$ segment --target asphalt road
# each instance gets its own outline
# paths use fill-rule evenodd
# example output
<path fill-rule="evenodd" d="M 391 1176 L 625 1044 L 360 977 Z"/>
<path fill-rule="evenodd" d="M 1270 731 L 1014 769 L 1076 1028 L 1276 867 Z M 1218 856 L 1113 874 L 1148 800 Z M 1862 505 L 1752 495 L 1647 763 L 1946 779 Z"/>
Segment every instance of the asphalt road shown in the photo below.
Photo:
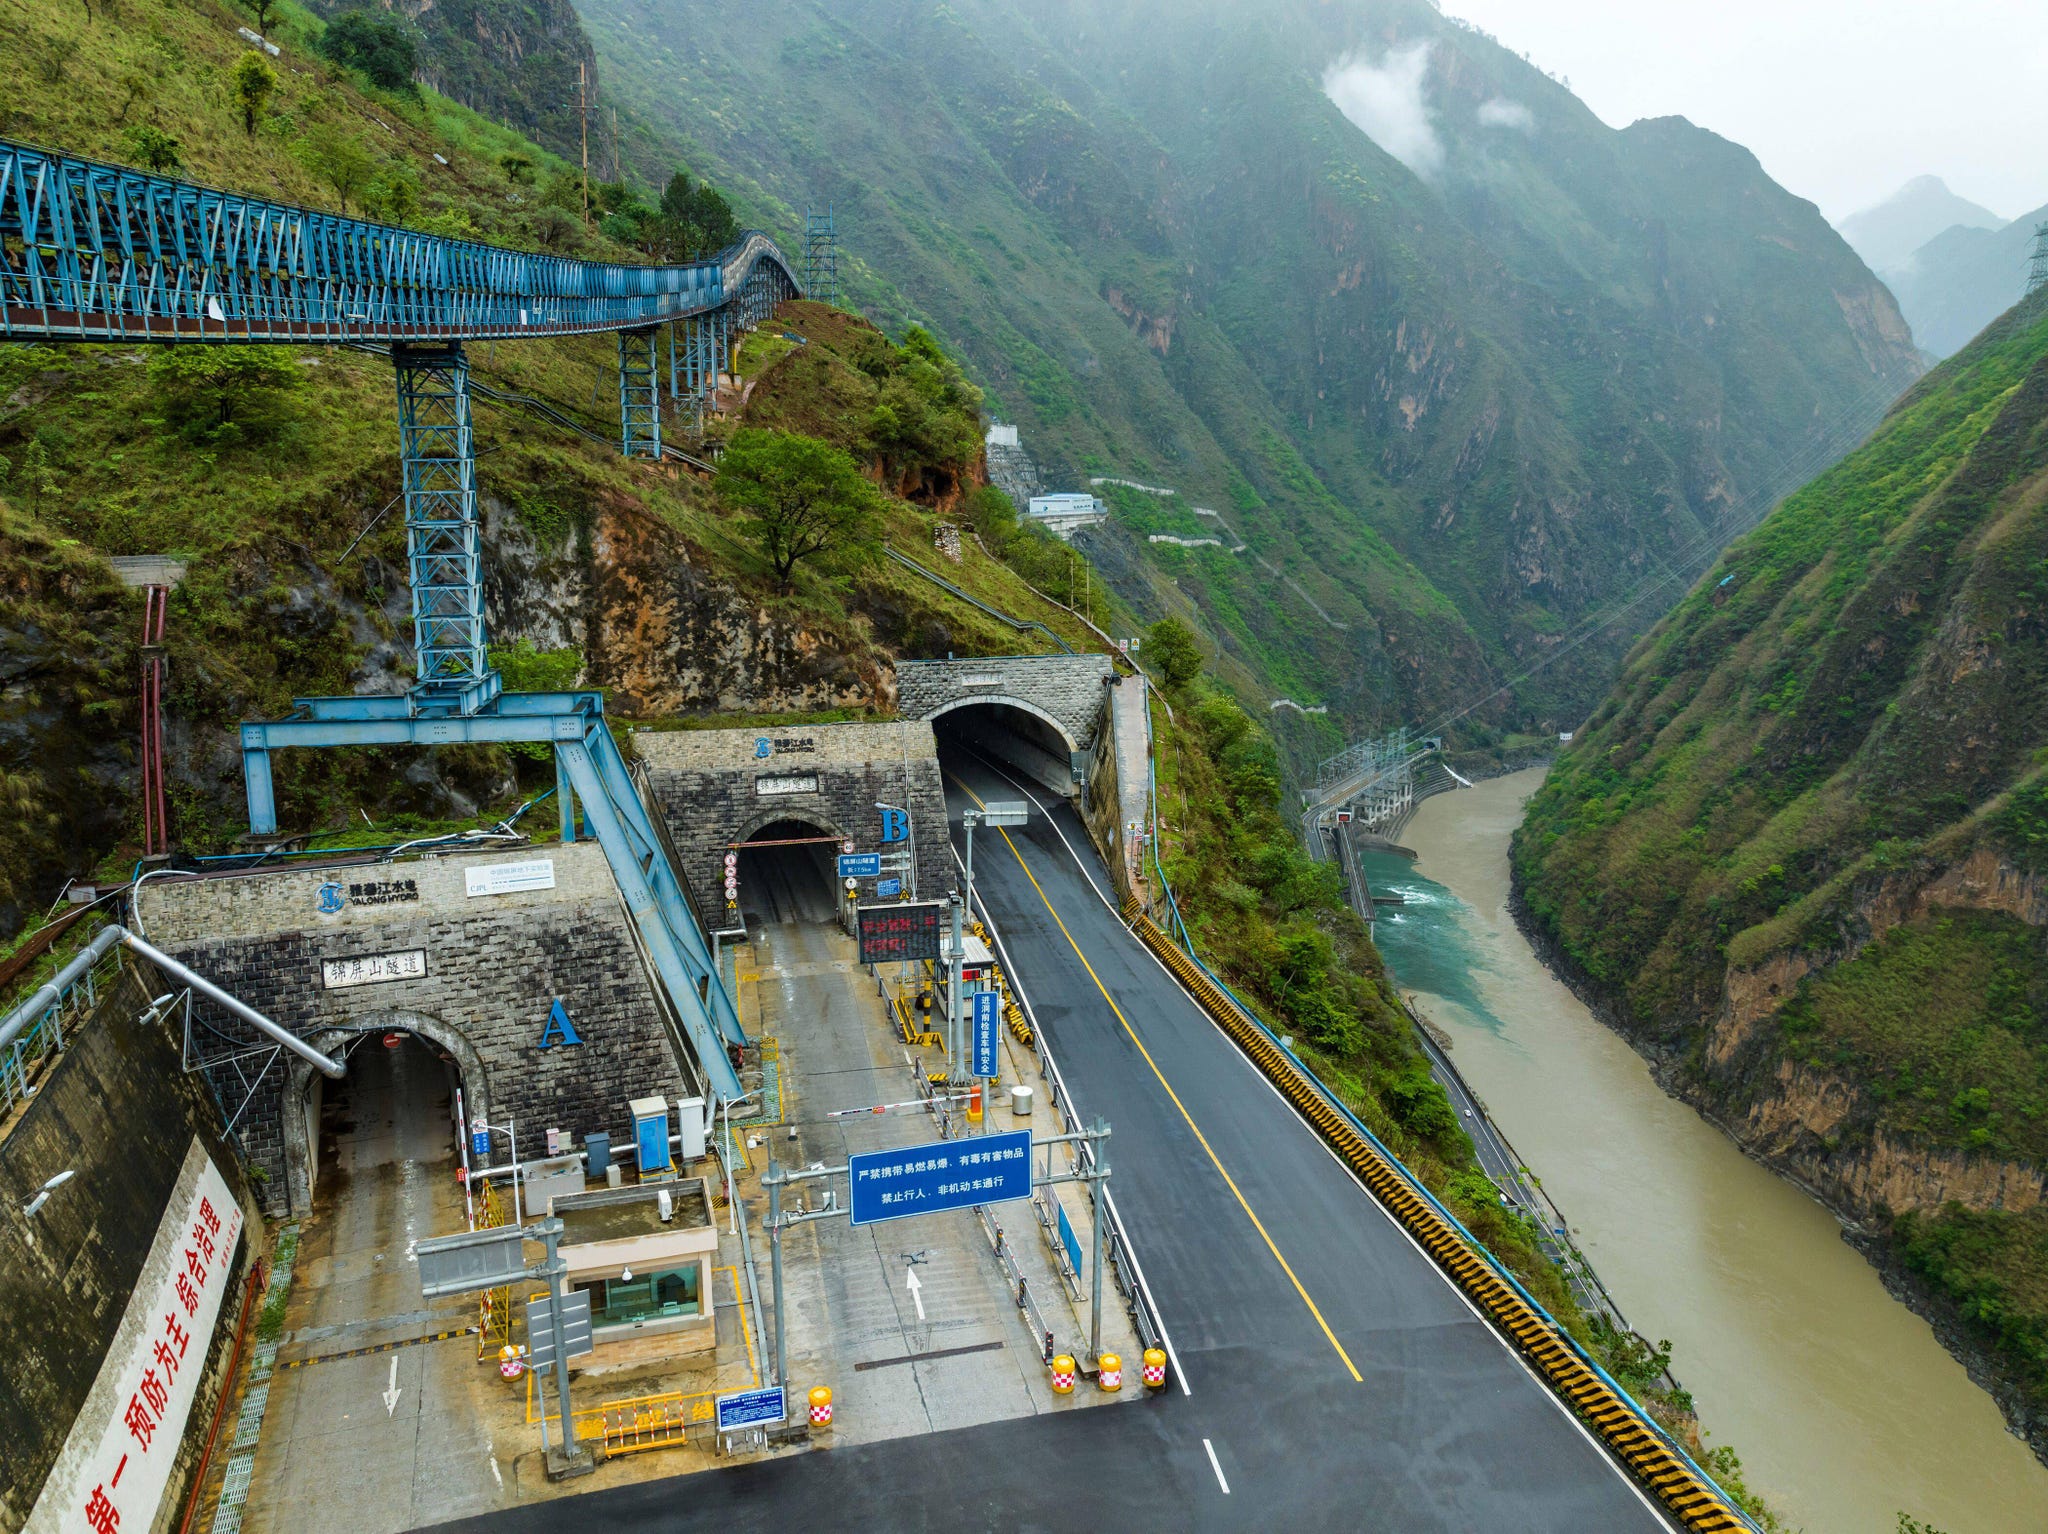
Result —
<path fill-rule="evenodd" d="M 1082 1114 L 1111 1121 L 1114 1193 L 1191 1394 L 1175 1385 L 1144 1404 L 1010 1421 L 607 1491 L 450 1525 L 476 1531 L 835 1528 L 1060 1530 L 1105 1526 L 1183 1530 L 1650 1531 L 1670 1526 L 1106 907 L 1082 869 L 1103 876 L 1076 818 L 1062 805 L 1021 831 L 976 836 L 977 889 Z M 948 757 L 950 807 L 1022 793 L 981 763 Z"/>

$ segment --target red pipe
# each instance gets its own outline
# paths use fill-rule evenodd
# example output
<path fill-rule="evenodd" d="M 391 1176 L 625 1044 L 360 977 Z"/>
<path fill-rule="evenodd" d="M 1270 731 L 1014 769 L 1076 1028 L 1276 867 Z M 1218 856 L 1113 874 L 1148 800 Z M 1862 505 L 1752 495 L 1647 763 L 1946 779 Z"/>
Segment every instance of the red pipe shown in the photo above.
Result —
<path fill-rule="evenodd" d="M 189 1534 L 205 1484 L 207 1469 L 227 1405 L 234 1393 L 233 1388 L 246 1341 L 254 1299 L 265 1288 L 268 1272 L 268 1261 L 259 1256 L 253 1265 L 245 1293 L 235 1344 L 203 1451 L 194 1476 L 179 1534 Z"/>

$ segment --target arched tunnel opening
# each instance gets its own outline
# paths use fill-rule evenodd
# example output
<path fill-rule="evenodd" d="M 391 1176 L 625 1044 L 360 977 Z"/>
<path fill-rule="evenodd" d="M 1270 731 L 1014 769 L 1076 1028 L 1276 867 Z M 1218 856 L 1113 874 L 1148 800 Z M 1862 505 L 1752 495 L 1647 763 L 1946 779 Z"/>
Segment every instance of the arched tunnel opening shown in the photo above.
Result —
<path fill-rule="evenodd" d="M 423 1170 L 435 1171 L 456 1159 L 453 1102 L 461 1078 L 453 1061 L 432 1043 L 409 1031 L 397 1030 L 363 1036 L 346 1055 L 347 1075 L 333 1082 L 314 1071 L 307 1084 L 308 1177 L 318 1208 L 368 1200 L 373 1206 L 387 1183 L 393 1191 Z"/>
<path fill-rule="evenodd" d="M 838 839 L 829 828 L 794 818 L 775 820 L 752 832 L 737 851 L 738 899 L 747 926 L 833 921 L 838 917 L 839 901 L 835 868 Z"/>
<path fill-rule="evenodd" d="M 1065 797 L 1075 789 L 1071 757 L 1075 748 L 1059 728 L 1036 713 L 1013 704 L 992 701 L 961 705 L 931 719 L 942 763 L 955 756 L 995 764 L 1031 785 Z"/>

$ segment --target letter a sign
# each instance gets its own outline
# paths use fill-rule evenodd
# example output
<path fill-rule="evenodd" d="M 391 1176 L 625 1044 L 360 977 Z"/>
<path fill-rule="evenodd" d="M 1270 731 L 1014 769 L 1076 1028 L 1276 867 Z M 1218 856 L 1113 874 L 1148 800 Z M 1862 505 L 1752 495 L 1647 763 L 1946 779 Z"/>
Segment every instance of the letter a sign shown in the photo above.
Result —
<path fill-rule="evenodd" d="M 539 1049 L 546 1050 L 557 1044 L 580 1045 L 582 1041 L 568 1015 L 561 999 L 556 997 L 539 1044 Z"/>
<path fill-rule="evenodd" d="M 908 817 L 905 811 L 894 808 L 886 808 L 882 810 L 881 823 L 881 841 L 886 844 L 904 841 L 909 835 Z"/>

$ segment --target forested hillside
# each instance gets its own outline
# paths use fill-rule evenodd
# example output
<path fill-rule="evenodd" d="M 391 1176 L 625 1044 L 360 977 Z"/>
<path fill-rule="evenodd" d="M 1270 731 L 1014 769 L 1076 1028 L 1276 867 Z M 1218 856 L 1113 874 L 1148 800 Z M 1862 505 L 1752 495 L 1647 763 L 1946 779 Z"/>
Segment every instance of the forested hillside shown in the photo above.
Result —
<path fill-rule="evenodd" d="M 411 632 L 392 369 L 382 356 L 351 348 L 56 346 L 0 345 L 0 938 L 41 916 L 68 877 L 129 876 L 139 849 L 136 749 L 141 594 L 120 584 L 103 556 L 162 555 L 184 564 L 165 632 L 170 829 L 182 854 L 226 851 L 244 826 L 237 722 L 283 713 L 297 694 L 398 693 L 412 680 Z M 471 346 L 477 384 L 548 401 L 582 433 L 486 397 L 474 405 L 489 635 L 512 687 L 602 686 L 617 713 L 890 711 L 896 655 L 1016 649 L 1017 634 L 876 557 L 882 539 L 930 552 L 934 522 L 969 511 L 980 474 L 978 396 L 927 336 L 901 347 L 849 315 L 794 303 L 738 363 L 766 412 L 793 393 L 774 378 L 794 351 L 851 379 L 844 423 L 805 418 L 899 496 L 877 492 L 846 560 L 811 560 L 782 580 L 745 515 L 709 480 L 620 458 L 615 345 L 610 335 Z M 0 132 L 69 151 L 412 227 L 606 259 L 646 258 L 615 236 L 668 239 L 661 211 L 600 183 L 588 218 L 570 167 L 520 136 L 400 77 L 388 86 L 330 58 L 333 40 L 315 16 L 288 3 L 269 8 L 274 61 L 237 35 L 249 16 L 208 0 L 124 0 L 118 19 L 44 1 L 0 11 Z M 553 779 L 544 761 L 495 748 L 287 753 L 278 763 L 282 822 L 289 831 L 379 841 L 509 808 Z M 1083 635 L 1083 629 L 970 540 L 954 578 L 995 604 Z M 1011 534 L 997 507 L 982 517 L 987 544 L 1029 567 L 1038 545 Z M 789 421 L 751 418 L 731 390 L 713 435 Z M 880 401 L 893 407 L 885 437 L 869 431 Z"/>
<path fill-rule="evenodd" d="M 1631 657 L 1620 686 L 1558 762 L 1516 840 L 1515 869 L 1531 920 L 1624 1029 L 1660 1060 L 1668 1082 L 1716 1114 L 1750 1146 L 1885 1239 L 1880 1251 L 2004 1370 L 2007 1412 L 2048 1453 L 2048 427 L 2048 290 L 2020 303 L 1902 399 L 1867 445 L 1794 496 L 1725 558 Z"/>
<path fill-rule="evenodd" d="M 1475 724 L 1571 724 L 1598 696 L 1619 653 L 1727 537 L 1862 434 L 1918 367 L 1891 298 L 1811 207 L 1772 184 L 1746 151 L 1673 118 L 1608 130 L 1558 82 L 1418 0 L 1353 5 L 975 0 L 935 8 L 891 0 L 792 0 L 751 10 L 744 26 L 707 0 L 579 0 L 610 93 L 765 213 L 793 226 L 809 201 L 835 204 L 854 299 L 887 322 L 923 319 L 951 343 L 1061 486 L 1102 474 L 1171 487 L 1227 518 L 1248 547 L 1181 550 L 1117 526 L 1090 546 L 1141 612 L 1183 608 L 1223 645 L 1222 673 L 1245 690 L 1331 703 L 1333 728 L 1424 718 L 1541 666 Z M 1344 116 L 1407 88 L 1407 128 L 1378 132 L 1407 164 Z M 1667 579 L 1590 636 L 1580 623 Z"/>

